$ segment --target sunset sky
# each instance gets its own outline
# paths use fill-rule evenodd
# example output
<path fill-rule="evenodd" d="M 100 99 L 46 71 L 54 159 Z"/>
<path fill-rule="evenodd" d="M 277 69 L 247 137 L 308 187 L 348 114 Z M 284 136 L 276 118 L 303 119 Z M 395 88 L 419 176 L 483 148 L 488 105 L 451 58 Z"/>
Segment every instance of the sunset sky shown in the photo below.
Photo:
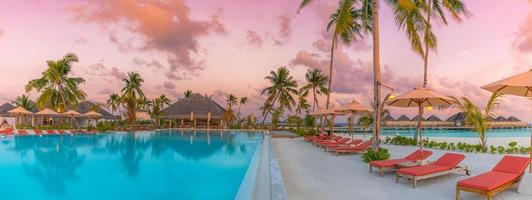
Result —
<path fill-rule="evenodd" d="M 328 18 L 337 5 L 337 0 L 319 0 L 297 14 L 297 9 L 301 0 L 119 0 L 26 0 L 1 0 L 0 6 L 0 66 L 2 73 L 0 80 L 0 103 L 11 101 L 24 92 L 24 86 L 31 79 L 37 78 L 46 67 L 46 61 L 59 59 L 69 52 L 77 54 L 81 61 L 74 64 L 73 75 L 85 78 L 87 82 L 82 87 L 90 100 L 104 102 L 110 93 L 118 92 L 122 86 L 121 78 L 129 71 L 139 71 L 145 80 L 143 87 L 148 97 L 155 97 L 165 93 L 174 100 L 182 96 L 183 90 L 190 89 L 201 94 L 212 95 L 221 104 L 225 104 L 225 93 L 249 97 L 252 101 L 243 108 L 245 112 L 259 114 L 258 110 L 265 97 L 259 93 L 268 83 L 263 79 L 269 72 L 280 66 L 288 66 L 301 86 L 304 82 L 304 73 L 309 68 L 320 68 L 328 74 L 328 63 L 330 35 L 326 30 Z M 460 22 L 451 20 L 450 25 L 436 24 L 435 30 L 438 40 L 438 52 L 429 56 L 429 86 L 434 90 L 447 95 L 466 96 L 483 105 L 490 93 L 479 89 L 483 85 L 532 68 L 532 0 L 464 0 L 472 15 Z M 381 58 L 384 82 L 397 88 L 393 93 L 400 93 L 422 84 L 422 58 L 412 51 L 403 31 L 396 27 L 389 5 L 383 4 L 381 8 Z M 333 102 L 338 106 L 354 98 L 369 105 L 372 94 L 372 57 L 371 36 L 347 46 L 340 46 L 337 50 L 333 78 Z M 497 113 L 507 117 L 513 115 L 523 120 L 532 121 L 532 102 L 523 98 L 506 96 Z M 396 117 L 404 113 L 412 117 L 417 109 L 394 109 L 391 114 Z M 427 112 L 445 118 L 457 110 Z"/>

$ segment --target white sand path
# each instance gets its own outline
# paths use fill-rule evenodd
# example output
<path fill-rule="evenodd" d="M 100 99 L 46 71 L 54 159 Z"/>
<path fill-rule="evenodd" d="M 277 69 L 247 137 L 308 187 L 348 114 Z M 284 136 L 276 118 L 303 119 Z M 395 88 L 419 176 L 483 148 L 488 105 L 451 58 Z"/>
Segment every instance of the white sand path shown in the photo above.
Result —
<path fill-rule="evenodd" d="M 438 200 L 455 198 L 455 186 L 457 181 L 468 177 L 460 174 L 449 175 L 420 182 L 417 189 L 413 189 L 411 184 L 404 179 L 399 183 L 395 183 L 395 174 L 390 171 L 385 173 L 385 177 L 379 177 L 376 172 L 370 175 L 368 165 L 361 160 L 360 155 L 335 156 L 304 141 L 300 138 L 294 139 L 273 139 L 272 144 L 280 164 L 285 186 L 287 190 L 289 199 L 302 200 L 314 199 L 318 200 L 333 199 L 359 199 L 363 200 L 380 199 L 394 199 L 399 200 L 422 199 Z M 466 153 L 466 159 L 460 164 L 469 166 L 473 176 L 489 170 L 501 159 L 502 155 Z M 523 195 L 516 192 L 516 186 L 495 196 L 495 200 L 531 200 L 532 196 Z M 416 149 L 414 147 L 394 146 L 384 145 L 384 147 L 389 149 L 393 158 L 403 157 Z M 485 197 L 471 193 L 462 192 L 461 199 L 468 200 L 486 199 Z M 445 151 L 431 149 L 434 153 L 429 160 L 434 160 L 441 156 Z"/>

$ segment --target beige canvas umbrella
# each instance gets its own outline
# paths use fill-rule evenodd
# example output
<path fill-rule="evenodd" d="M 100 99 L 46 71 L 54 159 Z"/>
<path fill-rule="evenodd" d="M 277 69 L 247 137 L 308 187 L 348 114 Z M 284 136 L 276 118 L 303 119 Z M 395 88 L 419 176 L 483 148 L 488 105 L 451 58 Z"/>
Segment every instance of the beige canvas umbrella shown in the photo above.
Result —
<path fill-rule="evenodd" d="M 74 117 L 82 116 L 80 115 L 82 114 L 74 110 L 69 110 L 69 111 L 62 113 L 62 115 L 70 118 L 72 122 L 73 120 L 74 122 Z"/>
<path fill-rule="evenodd" d="M 312 113 L 310 114 L 316 117 L 324 116 L 325 114 L 326 109 L 322 108 L 320 109 L 319 109 L 315 111 Z M 316 131 L 319 132 L 319 129 L 317 123 L 315 124 L 316 126 Z M 323 121 L 323 117 L 321 118 L 320 119 L 320 125 L 322 124 L 324 120 Z"/>
<path fill-rule="evenodd" d="M 21 125 L 20 124 L 20 116 L 27 115 L 32 115 L 33 113 L 20 106 L 17 107 L 13 109 L 8 111 L 9 114 L 16 115 L 17 119 L 17 124 Z"/>
<path fill-rule="evenodd" d="M 335 117 L 339 115 L 344 115 L 347 113 L 343 112 L 337 111 L 335 107 L 334 109 L 334 106 L 331 106 L 330 108 L 323 111 L 323 115 L 326 116 L 330 115 L 331 117 L 331 123 L 329 124 L 331 133 L 333 133 L 334 130 L 333 129 Z"/>
<path fill-rule="evenodd" d="M 529 71 L 510 77 L 491 83 L 481 87 L 483 89 L 487 90 L 491 92 L 498 92 L 502 94 L 527 97 L 532 97 L 532 68 Z M 529 157 L 532 158 L 532 151 L 531 149 Z M 532 168 L 531 166 L 528 173 L 532 173 Z M 532 146 L 532 132 L 531 134 L 531 148 Z"/>
<path fill-rule="evenodd" d="M 46 108 L 34 114 L 37 115 L 43 116 L 43 122 L 45 119 L 45 117 L 52 116 L 59 116 L 59 113 L 56 112 L 48 108 Z"/>
<path fill-rule="evenodd" d="M 386 100 L 386 105 L 390 106 L 399 107 L 419 107 L 418 120 L 418 128 L 420 140 L 420 149 L 422 150 L 423 146 L 422 129 L 422 122 L 423 108 L 425 107 L 444 106 L 448 106 L 456 103 L 455 100 L 444 95 L 439 94 L 428 89 L 423 87 L 419 87 L 407 92 L 387 101 Z"/>
<path fill-rule="evenodd" d="M 353 101 L 347 104 L 336 109 L 336 111 L 352 114 L 351 115 L 350 123 L 352 124 L 353 122 L 354 115 L 358 113 L 370 113 L 372 112 L 371 109 L 359 103 L 358 101 L 354 100 Z M 352 136 L 353 138 L 353 135 Z"/>
<path fill-rule="evenodd" d="M 93 111 L 90 111 L 82 115 L 88 118 L 88 121 L 90 125 L 90 120 L 93 119 L 99 118 L 103 116 L 103 115 L 97 112 Z"/>

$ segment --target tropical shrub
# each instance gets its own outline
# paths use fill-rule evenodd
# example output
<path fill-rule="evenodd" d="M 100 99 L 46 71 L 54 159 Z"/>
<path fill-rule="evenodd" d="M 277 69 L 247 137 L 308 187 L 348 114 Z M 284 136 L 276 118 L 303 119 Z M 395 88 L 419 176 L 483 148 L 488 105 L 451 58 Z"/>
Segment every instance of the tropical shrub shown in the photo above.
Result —
<path fill-rule="evenodd" d="M 379 160 L 386 160 L 390 158 L 390 155 L 387 149 L 381 147 L 380 149 L 376 151 L 372 149 L 367 150 L 362 156 L 362 159 L 365 161 L 363 162 L 369 163 L 370 161 Z"/>

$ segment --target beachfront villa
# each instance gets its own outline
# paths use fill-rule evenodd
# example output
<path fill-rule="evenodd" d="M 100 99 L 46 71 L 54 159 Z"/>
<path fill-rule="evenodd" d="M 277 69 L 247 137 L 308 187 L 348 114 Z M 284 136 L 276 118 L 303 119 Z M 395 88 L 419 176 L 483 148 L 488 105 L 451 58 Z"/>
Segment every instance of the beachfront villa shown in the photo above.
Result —
<path fill-rule="evenodd" d="M 0 200 L 393 200 L 532 200 L 532 0 L 469 0 L 268 0 L 195 1 L 191 0 L 146 0 L 20 1 L 0 1 L 0 155 Z"/>

